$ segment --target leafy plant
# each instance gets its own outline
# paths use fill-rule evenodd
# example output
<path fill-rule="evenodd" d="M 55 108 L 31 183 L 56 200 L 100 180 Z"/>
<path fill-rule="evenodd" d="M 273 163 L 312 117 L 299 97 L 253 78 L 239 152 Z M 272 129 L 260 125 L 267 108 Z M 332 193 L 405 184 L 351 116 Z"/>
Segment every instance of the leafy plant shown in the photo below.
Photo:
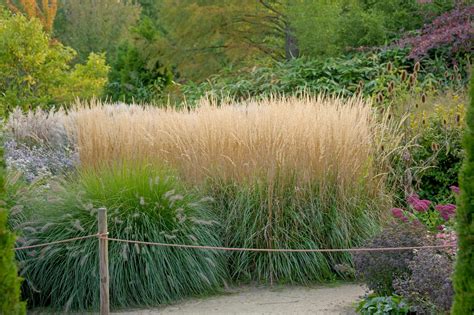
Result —
<path fill-rule="evenodd" d="M 109 83 L 107 89 L 107 96 L 114 101 L 121 101 L 129 103 L 156 103 L 162 96 L 164 88 L 171 83 L 171 75 L 167 69 L 158 62 L 154 62 L 143 55 L 143 51 L 140 51 L 140 47 L 130 43 L 124 43 L 118 49 L 116 58 L 112 65 L 112 70 L 109 76 Z"/>
<path fill-rule="evenodd" d="M 404 105 L 415 99 L 419 100 L 423 94 L 436 94 L 437 89 L 452 88 L 456 90 L 465 87 L 469 60 L 464 58 L 459 58 L 457 67 L 451 66 L 443 59 L 424 59 L 417 64 L 408 58 L 408 49 L 385 49 L 366 52 L 358 52 L 338 57 L 322 59 L 299 58 L 266 66 L 260 66 L 247 69 L 243 69 L 238 72 L 231 68 L 199 84 L 191 82 L 179 86 L 184 98 L 189 105 L 195 105 L 200 98 L 208 96 L 218 100 L 224 100 L 230 98 L 241 100 L 252 98 L 265 98 L 271 95 L 333 94 L 345 96 L 361 95 L 374 100 L 376 104 L 387 105 L 393 104 L 402 112 L 406 112 Z"/>
<path fill-rule="evenodd" d="M 440 230 L 443 226 L 448 224 L 452 225 L 452 219 L 455 215 L 457 206 L 453 204 L 442 204 L 434 205 L 431 200 L 422 199 L 416 194 L 411 194 L 407 199 L 408 207 L 408 211 L 400 208 L 393 208 L 391 211 L 394 217 L 404 222 L 409 222 L 419 226 L 421 224 L 431 231 Z M 455 192 L 459 189 L 455 186 L 451 186 Z"/>
<path fill-rule="evenodd" d="M 107 207 L 110 236 L 126 239 L 166 243 L 220 246 L 215 230 L 217 224 L 209 214 L 208 201 L 184 189 L 177 178 L 167 170 L 129 163 L 125 165 L 82 171 L 78 178 L 72 178 L 66 181 L 49 182 L 48 186 L 39 187 L 40 191 L 25 200 L 25 206 L 36 210 L 13 228 L 23 231 L 23 244 L 35 244 L 89 235 L 97 233 L 97 207 Z M 211 292 L 221 285 L 225 275 L 221 255 L 216 252 L 111 242 L 109 248 L 111 307 L 129 307 L 135 305 L 153 305 L 165 303 L 187 296 Z M 27 279 L 29 300 L 34 305 L 48 306 L 65 311 L 74 309 L 81 310 L 97 308 L 99 304 L 99 284 L 97 239 L 86 239 L 60 246 L 54 246 L 27 251 L 22 260 L 21 274 Z"/>
<path fill-rule="evenodd" d="M 410 313 L 410 307 L 406 301 L 401 297 L 396 295 L 386 296 L 378 296 L 373 294 L 368 296 L 364 299 L 360 301 L 356 309 L 359 314 L 366 315 L 381 315 L 385 314 L 398 315 L 405 315 Z"/>
<path fill-rule="evenodd" d="M 409 276 L 404 276 L 394 279 L 394 286 L 396 294 L 404 297 L 412 307 L 412 310 L 419 314 L 429 314 L 448 313 L 451 307 L 454 293 L 451 279 L 454 260 L 448 256 L 446 252 L 433 250 L 425 250 L 427 249 L 416 252 L 413 258 L 408 264 L 410 272 Z"/>
<path fill-rule="evenodd" d="M 374 291 L 378 295 L 392 295 L 395 291 L 393 285 L 393 279 L 403 276 L 410 273 L 409 267 L 408 263 L 412 260 L 415 254 L 414 251 L 404 250 L 404 251 L 362 252 L 353 254 L 356 273 L 356 275 L 362 279 L 369 289 Z M 364 247 L 374 248 L 383 247 L 405 247 L 430 245 L 433 241 L 428 236 L 424 227 L 401 223 L 403 224 L 391 225 L 389 226 L 376 236 L 365 243 Z"/>
<path fill-rule="evenodd" d="M 465 112 L 463 104 L 459 103 L 451 107 L 447 106 L 435 105 L 434 110 L 428 111 L 423 111 L 412 115 L 410 119 L 410 135 L 415 137 L 414 145 L 410 150 L 409 159 L 411 164 L 425 168 L 413 176 L 414 185 L 421 198 L 425 199 L 429 199 L 435 202 L 445 202 L 454 203 L 453 197 L 446 201 L 446 196 L 450 195 L 449 187 L 453 186 L 458 186 L 458 176 L 464 155 L 461 141 L 465 125 Z"/>
<path fill-rule="evenodd" d="M 106 81 L 108 69 L 104 60 L 104 56 L 96 55 L 91 55 L 85 65 L 77 65 L 72 69 L 70 63 L 75 55 L 75 51 L 50 38 L 49 34 L 45 33 L 40 22 L 35 19 L 29 20 L 22 15 L 13 15 L 3 10 L 0 13 L 0 74 L 0 104 L 5 112 L 10 112 L 14 107 L 19 107 L 25 110 L 40 107 L 44 107 L 71 102 L 76 97 L 90 98 L 94 95 L 99 96 Z"/>
<path fill-rule="evenodd" d="M 472 31 L 471 19 L 474 14 L 474 5 L 470 4 L 465 6 L 459 6 L 449 12 L 445 13 L 433 20 L 433 22 L 426 25 L 416 35 L 409 35 L 397 43 L 401 47 L 411 47 L 410 58 L 418 59 L 433 52 L 433 50 L 447 47 L 448 54 L 453 55 L 460 53 L 469 53 L 472 48 L 472 42 L 474 38 Z"/>

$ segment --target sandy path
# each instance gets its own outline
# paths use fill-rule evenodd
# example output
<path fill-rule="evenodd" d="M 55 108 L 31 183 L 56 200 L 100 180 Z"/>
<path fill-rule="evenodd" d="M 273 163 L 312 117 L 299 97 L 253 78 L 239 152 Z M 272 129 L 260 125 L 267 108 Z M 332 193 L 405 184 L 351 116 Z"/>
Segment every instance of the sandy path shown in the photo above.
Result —
<path fill-rule="evenodd" d="M 143 315 L 168 314 L 280 314 L 353 314 L 353 305 L 364 292 L 364 290 L 359 284 L 343 284 L 334 286 L 318 287 L 283 286 L 273 287 L 254 287 L 250 286 L 240 287 L 229 290 L 227 294 L 199 299 L 190 299 L 177 304 L 149 310 L 137 310 L 112 313 L 118 315 Z"/>

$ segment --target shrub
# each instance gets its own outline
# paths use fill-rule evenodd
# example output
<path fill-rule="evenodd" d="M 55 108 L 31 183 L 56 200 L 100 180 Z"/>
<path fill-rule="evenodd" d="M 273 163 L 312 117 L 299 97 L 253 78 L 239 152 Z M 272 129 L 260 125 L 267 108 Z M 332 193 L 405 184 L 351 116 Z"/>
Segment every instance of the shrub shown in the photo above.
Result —
<path fill-rule="evenodd" d="M 451 278 L 453 270 L 453 260 L 444 252 L 432 250 L 420 250 L 414 254 L 412 261 L 408 262 L 409 275 L 394 279 L 393 285 L 397 294 L 402 296 L 410 303 L 412 311 L 416 311 L 417 314 L 431 314 L 446 313 L 450 311 L 454 293 Z"/>
<path fill-rule="evenodd" d="M 210 215 L 206 200 L 186 191 L 173 174 L 166 170 L 132 164 L 82 171 L 79 178 L 62 182 L 50 182 L 50 189 L 41 186 L 41 193 L 34 194 L 26 203 L 36 211 L 16 228 L 23 230 L 25 245 L 65 239 L 97 233 L 97 208 L 105 206 L 108 210 L 109 233 L 111 237 L 155 242 L 220 246 L 215 233 L 216 223 Z M 220 256 L 217 252 L 166 247 L 144 246 L 115 242 L 110 242 L 109 247 L 110 287 L 112 308 L 166 303 L 190 295 L 202 294 L 214 290 L 222 284 L 224 273 Z M 29 299 L 34 305 L 46 305 L 66 311 L 72 309 L 84 310 L 99 307 L 99 285 L 97 239 L 89 239 L 69 243 L 64 246 L 54 246 L 28 251 L 22 262 L 23 267 L 21 271 L 30 286 Z"/>
<path fill-rule="evenodd" d="M 459 248 L 454 278 L 455 294 L 455 298 L 452 313 L 456 315 L 466 314 L 474 312 L 474 274 L 472 266 L 474 265 L 474 199 L 474 76 L 471 76 L 470 97 L 470 104 L 467 116 L 467 129 L 465 134 L 463 143 L 466 155 L 460 177 L 460 186 L 461 190 L 460 205 L 457 215 L 457 231 Z"/>
<path fill-rule="evenodd" d="M 15 237 L 9 230 L 7 227 L 7 212 L 3 207 L 0 211 L 0 297 L 1 295 L 0 304 L 0 313 L 5 314 L 19 315 L 20 314 L 26 314 L 26 304 L 20 301 L 20 290 L 21 280 L 17 275 L 17 268 L 13 249 L 15 242 Z"/>
<path fill-rule="evenodd" d="M 2 203 L 0 207 L 0 298 L 0 314 L 10 314 L 15 315 L 26 314 L 26 304 L 20 301 L 20 292 L 21 280 L 17 275 L 17 268 L 15 258 L 15 254 L 13 248 L 15 244 L 15 236 L 12 234 L 7 225 L 8 212 L 5 208 L 4 200 L 6 195 L 5 190 L 5 164 L 3 158 L 3 148 L 0 148 L 0 199 Z"/>
<path fill-rule="evenodd" d="M 435 205 L 432 201 L 425 199 L 420 199 L 419 194 L 412 194 L 407 197 L 407 203 L 408 205 L 407 210 L 399 208 L 392 208 L 391 212 L 394 217 L 404 222 L 410 222 L 417 225 L 424 225 L 429 230 L 434 231 L 442 229 L 446 225 L 452 226 L 457 206 L 451 203 L 447 204 L 439 204 Z M 459 187 L 451 186 L 453 190 L 457 191 Z"/>
<path fill-rule="evenodd" d="M 410 274 L 409 263 L 414 258 L 415 252 L 411 250 L 405 250 L 403 251 L 361 252 L 354 254 L 354 262 L 357 276 L 361 278 L 366 284 L 369 289 L 374 291 L 378 295 L 382 296 L 387 295 L 392 295 L 395 291 L 393 285 L 393 279 Z M 392 225 L 386 228 L 379 234 L 375 237 L 367 242 L 364 247 L 376 248 L 381 247 L 405 247 L 429 245 L 432 241 L 427 237 L 427 233 L 423 227 L 419 227 L 409 224 L 400 224 L 398 225 Z"/>
<path fill-rule="evenodd" d="M 107 88 L 107 96 L 114 101 L 121 101 L 131 103 L 135 102 L 140 103 L 148 102 L 149 103 L 155 102 L 161 98 L 164 88 L 171 83 L 171 74 L 158 62 L 154 62 L 149 60 L 148 56 L 144 56 L 140 48 L 131 43 L 124 43 L 118 49 L 109 77 L 109 84 Z"/>
<path fill-rule="evenodd" d="M 24 115 L 18 108 L 12 112 L 5 126 L 5 151 L 6 163 L 10 169 L 14 169 L 21 172 L 28 182 L 43 177 L 47 177 L 60 175 L 68 173 L 73 170 L 78 163 L 78 156 L 72 139 L 68 138 L 63 119 L 64 112 L 35 110 Z"/>
<path fill-rule="evenodd" d="M 413 175 L 413 182 L 414 188 L 419 194 L 421 198 L 431 200 L 435 202 L 449 202 L 453 203 L 455 199 L 444 200 L 450 195 L 449 187 L 454 185 L 458 187 L 458 176 L 464 155 L 461 141 L 465 126 L 465 113 L 464 104 L 456 102 L 454 106 L 435 105 L 434 110 L 428 111 L 421 111 L 410 116 L 410 136 L 415 137 L 414 146 L 411 147 L 409 157 L 409 163 L 420 170 Z"/>
<path fill-rule="evenodd" d="M 433 20 L 433 22 L 426 25 L 415 35 L 408 35 L 397 44 L 401 47 L 411 47 L 410 58 L 419 59 L 440 48 L 447 48 L 448 54 L 453 55 L 460 53 L 469 53 L 472 48 L 472 42 L 474 38 L 472 31 L 471 19 L 474 14 L 474 5 L 459 6 L 452 10 L 445 13 Z"/>
<path fill-rule="evenodd" d="M 107 76 L 108 68 L 105 64 L 104 56 L 91 55 L 86 65 L 77 65 L 71 69 L 70 64 L 75 55 L 75 51 L 50 38 L 48 34 L 44 32 L 41 23 L 34 18 L 30 20 L 22 15 L 12 15 L 1 9 L 0 14 L 0 71 L 2 75 L 0 79 L 0 104 L 7 113 L 17 106 L 25 109 L 64 103 L 72 101 L 76 97 L 89 97 L 93 94 L 100 94 Z"/>
<path fill-rule="evenodd" d="M 199 84 L 191 82 L 183 84 L 180 88 L 187 103 L 193 105 L 202 97 L 207 95 L 218 100 L 224 100 L 229 97 L 241 100 L 252 98 L 264 98 L 274 95 L 294 95 L 323 93 L 350 96 L 361 94 L 366 97 L 375 99 L 378 103 L 387 104 L 396 103 L 399 107 L 415 99 L 419 101 L 421 94 L 434 94 L 449 87 L 457 90 L 465 86 L 470 62 L 468 58 L 458 58 L 456 68 L 442 58 L 426 59 L 421 60 L 415 72 L 415 62 L 408 58 L 408 50 L 396 48 L 352 53 L 340 57 L 321 59 L 300 58 L 267 66 L 254 67 L 250 69 L 243 69 L 236 73 L 234 69 L 214 76 Z M 376 97 L 383 98 L 379 101 Z"/>

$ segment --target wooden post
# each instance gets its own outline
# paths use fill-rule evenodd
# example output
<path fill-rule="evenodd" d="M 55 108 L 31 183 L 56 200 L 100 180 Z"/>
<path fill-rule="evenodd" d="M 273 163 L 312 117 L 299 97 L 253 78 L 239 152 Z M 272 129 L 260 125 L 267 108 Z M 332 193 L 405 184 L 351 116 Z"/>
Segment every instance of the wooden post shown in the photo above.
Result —
<path fill-rule="evenodd" d="M 100 282 L 100 315 L 109 315 L 110 308 L 109 303 L 109 280 L 108 257 L 108 240 L 103 238 L 99 238 L 99 260 Z M 105 234 L 105 236 L 108 231 L 107 224 L 107 212 L 106 208 L 98 208 L 98 230 L 100 234 Z"/>

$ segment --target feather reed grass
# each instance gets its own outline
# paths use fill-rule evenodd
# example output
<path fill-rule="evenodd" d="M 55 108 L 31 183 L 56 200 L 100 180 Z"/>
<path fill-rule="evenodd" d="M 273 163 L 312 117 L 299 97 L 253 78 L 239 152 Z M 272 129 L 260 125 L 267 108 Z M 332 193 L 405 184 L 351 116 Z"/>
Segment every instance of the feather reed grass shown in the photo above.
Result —
<path fill-rule="evenodd" d="M 133 160 L 167 165 L 178 171 L 181 178 L 215 198 L 215 216 L 222 222 L 221 237 L 226 246 L 272 248 L 336 248 L 356 246 L 376 231 L 383 216 L 381 210 L 389 206 L 391 194 L 386 190 L 387 167 L 391 152 L 396 151 L 401 139 L 397 126 L 390 122 L 390 116 L 377 117 L 370 104 L 358 98 L 306 97 L 275 97 L 262 100 L 252 100 L 242 103 L 216 103 L 209 99 L 202 100 L 200 106 L 191 110 L 102 104 L 97 102 L 77 105 L 67 118 L 67 128 L 77 144 L 82 168 L 99 168 L 104 164 Z M 270 282 L 281 281 L 304 283 L 316 280 L 331 279 L 337 274 L 338 265 L 351 265 L 350 255 L 344 254 L 325 255 L 316 253 L 231 253 L 228 260 L 229 269 L 234 279 Z"/>
<path fill-rule="evenodd" d="M 262 100 L 251 100 L 241 103 L 217 103 L 210 99 L 204 99 L 199 106 L 191 110 L 118 104 L 103 104 L 97 101 L 75 105 L 67 114 L 58 113 L 72 142 L 76 144 L 82 171 L 101 174 L 101 169 L 120 163 L 132 162 L 176 170 L 178 176 L 186 185 L 198 187 L 202 195 L 214 197 L 213 210 L 214 219 L 222 223 L 215 230 L 224 246 L 264 248 L 341 248 L 357 246 L 377 230 L 383 218 L 383 209 L 388 209 L 392 194 L 387 186 L 391 155 L 398 150 L 402 139 L 398 125 L 390 120 L 390 116 L 376 114 L 370 104 L 358 98 L 306 97 L 272 97 Z M 301 283 L 331 279 L 340 274 L 341 267 L 352 263 L 349 254 L 291 253 L 242 253 L 234 252 L 227 255 L 228 270 L 233 279 Z"/>
<path fill-rule="evenodd" d="M 374 157 L 380 157 L 381 139 L 388 130 L 384 124 L 376 121 L 370 105 L 359 99 L 342 100 L 338 98 L 308 97 L 302 98 L 279 98 L 236 104 L 224 104 L 216 107 L 211 100 L 204 100 L 199 107 L 188 112 L 150 107 L 92 104 L 77 107 L 69 116 L 68 128 L 78 145 L 81 164 L 86 167 L 124 160 L 139 160 L 164 162 L 179 170 L 183 178 L 193 183 L 201 183 L 210 178 L 243 183 L 259 178 L 271 179 L 277 176 L 296 176 L 298 184 L 337 182 L 339 189 L 343 190 L 351 187 L 362 178 L 374 178 L 378 171 Z"/>

